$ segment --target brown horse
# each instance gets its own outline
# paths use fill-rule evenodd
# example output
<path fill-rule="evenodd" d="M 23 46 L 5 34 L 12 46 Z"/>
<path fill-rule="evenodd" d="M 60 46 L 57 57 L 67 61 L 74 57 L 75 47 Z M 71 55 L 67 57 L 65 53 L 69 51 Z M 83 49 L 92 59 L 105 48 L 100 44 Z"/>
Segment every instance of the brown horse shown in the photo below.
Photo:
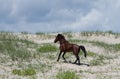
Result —
<path fill-rule="evenodd" d="M 65 62 L 67 62 L 65 58 L 64 59 L 64 54 L 65 56 L 66 52 L 73 52 L 74 56 L 75 54 L 76 59 L 74 63 L 75 64 L 76 64 L 78 60 L 78 65 L 82 64 L 80 62 L 79 53 L 81 48 L 84 53 L 85 58 L 87 54 L 85 47 L 83 46 L 81 46 L 74 44 L 69 43 L 62 34 L 58 34 L 56 37 L 56 39 L 54 41 L 55 44 L 58 40 L 60 44 L 60 48 L 59 46 L 60 50 L 60 52 L 57 60 L 58 62 L 63 51 L 63 55 L 62 56 Z"/>

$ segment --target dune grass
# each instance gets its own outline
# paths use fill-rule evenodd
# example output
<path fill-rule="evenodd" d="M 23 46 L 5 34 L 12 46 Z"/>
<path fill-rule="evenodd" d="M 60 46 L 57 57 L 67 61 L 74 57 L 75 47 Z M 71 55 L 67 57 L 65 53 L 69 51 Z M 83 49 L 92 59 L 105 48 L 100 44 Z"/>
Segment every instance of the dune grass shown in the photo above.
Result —
<path fill-rule="evenodd" d="M 90 43 L 93 43 L 91 44 L 96 45 L 110 51 L 114 51 L 115 52 L 120 51 L 120 44 L 109 44 L 102 42 L 94 41 L 90 41 Z"/>
<path fill-rule="evenodd" d="M 40 47 L 39 49 L 38 47 L 38 51 L 42 53 L 49 52 L 56 52 L 58 49 L 56 46 L 49 43 L 45 43 L 41 46 Z"/>
<path fill-rule="evenodd" d="M 106 57 L 102 55 L 98 55 L 100 56 L 96 56 L 93 60 L 90 61 L 90 65 L 94 66 L 98 66 L 106 64 L 104 60 L 106 59 Z"/>
<path fill-rule="evenodd" d="M 26 66 L 29 68 L 31 68 L 36 70 L 36 72 L 40 72 L 39 71 L 43 73 L 45 73 L 49 71 L 52 67 L 52 65 L 48 63 L 44 63 L 40 62 L 36 64 L 30 64 Z"/>
<path fill-rule="evenodd" d="M 92 41 L 82 40 L 74 39 L 70 39 L 68 40 L 72 43 L 90 43 L 90 44 L 98 46 L 110 51 L 114 51 L 115 52 L 120 51 L 120 44 L 108 44 L 103 42 L 97 41 Z"/>
<path fill-rule="evenodd" d="M 94 57 L 98 55 L 99 54 L 89 51 L 87 51 L 87 55 L 91 57 Z"/>
<path fill-rule="evenodd" d="M 32 57 L 34 56 L 30 53 L 32 52 L 26 49 L 30 48 L 32 49 L 32 46 L 34 46 L 35 48 L 36 44 L 32 42 L 25 39 L 21 39 L 17 37 L 17 36 L 12 33 L 8 33 L 4 32 L 6 33 L 2 32 L 4 33 L 0 33 L 0 53 L 7 55 L 9 55 L 13 61 L 16 60 L 26 60 L 30 58 L 31 57 Z"/>
<path fill-rule="evenodd" d="M 120 33 L 116 33 L 110 30 L 106 31 L 84 31 L 80 33 L 82 36 L 88 36 L 86 37 L 94 35 L 99 36 L 100 35 L 105 36 L 106 34 L 109 35 L 114 35 L 118 37 L 120 36 Z"/>
<path fill-rule="evenodd" d="M 63 35 L 67 36 L 68 38 L 72 38 L 73 36 L 72 37 L 72 32 L 63 32 Z"/>
<path fill-rule="evenodd" d="M 43 40 L 54 38 L 54 35 L 53 35 L 49 33 L 41 32 L 37 32 L 36 35 L 41 37 L 41 39 L 45 39 Z"/>
<path fill-rule="evenodd" d="M 63 71 L 65 72 L 60 72 L 56 75 L 56 79 L 80 79 L 76 74 L 75 72 L 67 71 Z"/>
<path fill-rule="evenodd" d="M 17 69 L 12 70 L 12 72 L 14 75 L 25 76 L 31 76 L 36 74 L 36 71 L 34 69 L 28 68 L 29 69 L 25 69 L 21 70 Z"/>
<path fill-rule="evenodd" d="M 88 41 L 87 40 L 83 40 L 75 39 L 69 39 L 68 41 L 72 43 L 88 43 Z"/>

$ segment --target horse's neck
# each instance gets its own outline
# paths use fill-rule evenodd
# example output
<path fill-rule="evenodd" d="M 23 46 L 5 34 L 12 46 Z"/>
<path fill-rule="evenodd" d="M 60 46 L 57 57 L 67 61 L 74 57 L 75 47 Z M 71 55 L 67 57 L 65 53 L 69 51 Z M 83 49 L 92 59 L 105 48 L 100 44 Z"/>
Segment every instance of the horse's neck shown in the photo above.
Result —
<path fill-rule="evenodd" d="M 64 39 L 61 39 L 60 42 L 60 44 L 64 44 L 69 42 L 68 41 Z"/>

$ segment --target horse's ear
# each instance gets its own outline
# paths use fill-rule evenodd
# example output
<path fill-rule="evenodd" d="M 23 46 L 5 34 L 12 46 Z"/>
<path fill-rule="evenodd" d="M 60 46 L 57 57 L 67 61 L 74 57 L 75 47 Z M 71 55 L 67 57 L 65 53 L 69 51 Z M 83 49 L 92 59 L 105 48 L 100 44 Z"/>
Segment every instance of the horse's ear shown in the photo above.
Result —
<path fill-rule="evenodd" d="M 60 34 L 56 35 L 59 36 L 63 36 Z"/>
<path fill-rule="evenodd" d="M 61 34 L 56 35 L 59 36 L 63 38 L 65 37 Z"/>
<path fill-rule="evenodd" d="M 58 34 L 58 36 L 61 36 L 61 34 Z"/>
<path fill-rule="evenodd" d="M 61 33 L 61 37 L 64 38 L 66 38 L 62 35 Z"/>

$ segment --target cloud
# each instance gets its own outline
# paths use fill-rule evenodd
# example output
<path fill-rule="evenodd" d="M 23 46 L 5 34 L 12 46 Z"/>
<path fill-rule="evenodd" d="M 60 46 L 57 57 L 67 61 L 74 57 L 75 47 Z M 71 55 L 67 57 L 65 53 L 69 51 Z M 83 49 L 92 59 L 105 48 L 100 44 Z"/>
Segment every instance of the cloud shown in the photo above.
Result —
<path fill-rule="evenodd" d="M 92 9 L 87 15 L 80 17 L 80 18 L 75 24 L 74 22 L 72 27 L 75 29 L 79 29 L 80 26 L 80 30 L 81 29 L 85 30 L 87 27 L 87 29 L 93 27 L 91 26 L 96 26 L 99 22 L 101 20 L 102 14 L 98 11 L 96 9 Z M 94 28 L 90 29 L 92 30 Z"/>
<path fill-rule="evenodd" d="M 24 31 L 35 32 L 40 31 L 44 32 L 65 31 L 75 31 L 94 30 L 112 30 L 116 32 L 120 32 L 119 28 L 120 22 L 119 24 L 120 16 L 120 2 L 119 0 L 113 1 L 115 0 L 90 0 L 92 1 L 84 0 L 42 0 L 1 0 L 0 3 L 0 26 L 1 30 L 20 31 Z"/>
<path fill-rule="evenodd" d="M 119 0 L 113 1 L 115 0 L 105 0 L 107 1 L 102 0 L 96 3 L 96 5 L 97 6 L 96 9 L 98 9 L 103 15 L 102 21 L 100 22 L 102 22 L 101 25 L 105 27 L 103 28 L 110 30 L 108 29 L 113 30 L 114 30 L 114 31 L 118 29 L 118 27 L 120 24 L 118 21 L 120 17 L 119 13 L 120 15 L 120 1 Z"/>

